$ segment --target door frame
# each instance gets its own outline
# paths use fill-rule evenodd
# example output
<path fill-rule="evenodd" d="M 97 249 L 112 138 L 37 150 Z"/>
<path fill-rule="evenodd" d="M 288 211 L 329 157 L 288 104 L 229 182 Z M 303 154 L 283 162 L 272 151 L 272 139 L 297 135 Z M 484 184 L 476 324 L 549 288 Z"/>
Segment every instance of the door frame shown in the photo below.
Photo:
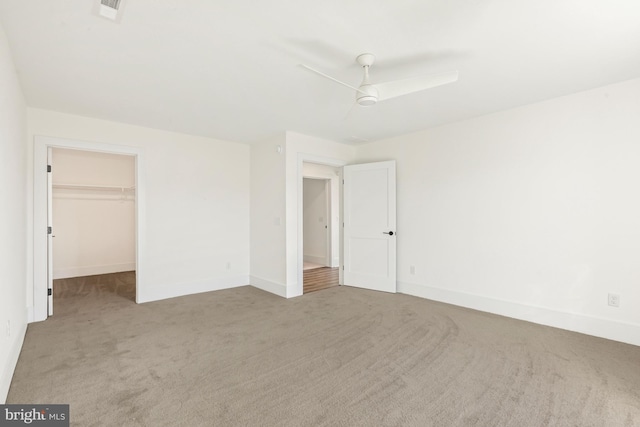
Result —
<path fill-rule="evenodd" d="M 142 300 L 141 291 L 144 287 L 146 274 L 144 261 L 146 252 L 145 241 L 145 196 L 146 192 L 144 176 L 144 154 L 141 148 L 129 146 L 82 141 L 70 139 L 35 135 L 34 140 L 34 149 L 33 192 L 34 196 L 33 231 L 33 318 L 28 321 L 42 321 L 47 319 L 48 306 L 47 301 L 47 272 L 48 266 L 47 233 L 48 220 L 47 215 L 47 200 L 48 196 L 47 181 L 48 148 L 55 148 L 71 149 L 134 156 L 135 160 L 135 174 L 136 196 L 135 200 L 136 284 L 136 303 Z"/>
<path fill-rule="evenodd" d="M 339 225 L 342 221 L 343 210 L 342 173 L 342 167 L 348 164 L 348 161 L 302 153 L 298 153 L 297 160 L 297 258 L 297 283 L 293 293 L 286 297 L 293 297 L 303 295 L 303 269 L 304 265 L 303 242 L 303 181 L 304 177 L 303 168 L 303 163 L 311 163 L 340 168 L 338 177 L 340 185 L 339 195 L 338 199 L 340 204 L 339 209 Z M 343 236 L 340 232 L 339 247 L 340 256 L 339 265 L 339 284 L 342 284 L 343 244 Z"/>

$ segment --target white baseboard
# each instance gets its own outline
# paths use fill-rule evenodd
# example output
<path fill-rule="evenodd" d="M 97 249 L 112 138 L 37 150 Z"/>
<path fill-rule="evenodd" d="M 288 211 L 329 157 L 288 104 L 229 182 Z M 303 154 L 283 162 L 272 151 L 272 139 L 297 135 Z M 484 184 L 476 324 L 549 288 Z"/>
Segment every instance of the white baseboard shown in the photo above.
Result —
<path fill-rule="evenodd" d="M 34 321 L 34 310 L 33 306 L 29 306 L 31 307 L 27 307 L 27 323 L 33 323 Z"/>
<path fill-rule="evenodd" d="M 250 284 L 255 287 L 262 290 L 282 297 L 287 299 L 287 285 L 281 284 L 264 279 L 254 276 L 250 276 Z"/>
<path fill-rule="evenodd" d="M 563 312 L 543 307 L 535 306 L 483 296 L 437 288 L 419 284 L 404 282 L 398 282 L 397 290 L 401 293 L 487 312 L 544 325 L 577 332 L 640 346 L 640 325 L 576 313 Z"/>
<path fill-rule="evenodd" d="M 0 380 L 0 404 L 5 404 L 12 379 L 22 347 L 26 333 L 27 325 L 26 322 L 20 327 L 21 328 L 11 335 L 14 335 L 8 339 L 9 343 L 9 349 L 5 365 L 1 367 Z"/>
<path fill-rule="evenodd" d="M 304 255 L 303 258 L 304 261 L 322 265 L 325 266 L 327 265 L 326 261 L 326 257 L 317 256 L 311 255 Z"/>
<path fill-rule="evenodd" d="M 138 286 L 136 299 L 138 303 L 142 303 L 195 294 L 249 285 L 249 276 L 241 276 L 218 278 L 208 280 L 184 283 L 179 283 L 161 286 L 156 286 L 149 289 L 141 289 Z"/>
<path fill-rule="evenodd" d="M 53 279 L 62 279 L 67 278 L 89 276 L 101 274 L 106 274 L 136 270 L 136 265 L 134 261 L 133 263 L 126 263 L 107 265 L 76 267 L 53 270 Z"/>

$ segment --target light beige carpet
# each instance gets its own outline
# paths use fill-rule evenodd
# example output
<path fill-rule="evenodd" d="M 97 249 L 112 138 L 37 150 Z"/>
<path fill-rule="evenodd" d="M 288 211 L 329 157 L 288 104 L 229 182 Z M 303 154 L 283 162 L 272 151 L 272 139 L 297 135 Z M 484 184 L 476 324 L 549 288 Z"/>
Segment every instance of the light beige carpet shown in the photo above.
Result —
<path fill-rule="evenodd" d="M 344 287 L 336 287 L 287 300 L 250 287 L 245 287 L 137 305 L 131 301 L 131 276 L 119 275 L 110 286 L 105 279 L 95 286 L 88 279 L 72 291 L 69 284 L 56 286 L 56 315 L 47 321 L 30 325 L 8 398 L 8 403 L 69 403 L 73 426 L 549 426 L 640 426 L 640 348 L 399 294 L 394 295 Z"/>

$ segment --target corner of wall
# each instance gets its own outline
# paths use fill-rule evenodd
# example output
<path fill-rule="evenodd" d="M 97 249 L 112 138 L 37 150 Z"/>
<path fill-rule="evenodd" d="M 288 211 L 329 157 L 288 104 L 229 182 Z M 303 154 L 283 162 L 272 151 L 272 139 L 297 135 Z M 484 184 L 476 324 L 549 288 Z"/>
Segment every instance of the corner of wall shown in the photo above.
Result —
<path fill-rule="evenodd" d="M 287 286 L 283 284 L 264 279 L 254 276 L 250 276 L 250 282 L 251 286 L 262 290 L 279 296 L 284 298 L 288 298 L 287 291 Z"/>
<path fill-rule="evenodd" d="M 0 172 L 0 220 L 3 225 L 3 236 L 0 240 L 0 257 L 3 261 L 2 276 L 0 282 L 0 323 L 2 330 L 0 337 L 0 401 L 5 401 L 26 332 L 27 320 L 28 247 L 27 243 L 28 235 L 27 221 L 29 204 L 27 181 L 28 162 L 27 119 L 26 104 L 13 60 L 9 44 L 2 27 L 0 26 L 0 107 L 0 158 L 12 160 L 3 162 Z"/>

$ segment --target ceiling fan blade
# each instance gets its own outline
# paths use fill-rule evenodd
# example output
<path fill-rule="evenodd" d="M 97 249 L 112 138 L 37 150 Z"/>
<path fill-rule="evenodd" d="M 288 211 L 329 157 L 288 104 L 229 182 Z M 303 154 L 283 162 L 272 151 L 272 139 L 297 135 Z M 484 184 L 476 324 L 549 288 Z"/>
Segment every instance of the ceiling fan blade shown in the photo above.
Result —
<path fill-rule="evenodd" d="M 300 64 L 300 66 L 319 75 L 335 82 L 351 89 L 361 93 L 366 94 L 366 93 L 355 87 L 341 81 L 324 73 L 319 71 L 304 64 Z"/>
<path fill-rule="evenodd" d="M 454 82 L 458 80 L 458 71 L 449 72 L 422 76 L 376 84 L 373 86 L 378 90 L 379 96 L 378 100 L 381 101 L 421 91 L 442 85 Z"/>
<path fill-rule="evenodd" d="M 351 118 L 355 111 L 358 106 L 357 102 L 353 102 L 350 109 L 347 112 L 342 119 L 342 121 L 346 121 Z"/>

